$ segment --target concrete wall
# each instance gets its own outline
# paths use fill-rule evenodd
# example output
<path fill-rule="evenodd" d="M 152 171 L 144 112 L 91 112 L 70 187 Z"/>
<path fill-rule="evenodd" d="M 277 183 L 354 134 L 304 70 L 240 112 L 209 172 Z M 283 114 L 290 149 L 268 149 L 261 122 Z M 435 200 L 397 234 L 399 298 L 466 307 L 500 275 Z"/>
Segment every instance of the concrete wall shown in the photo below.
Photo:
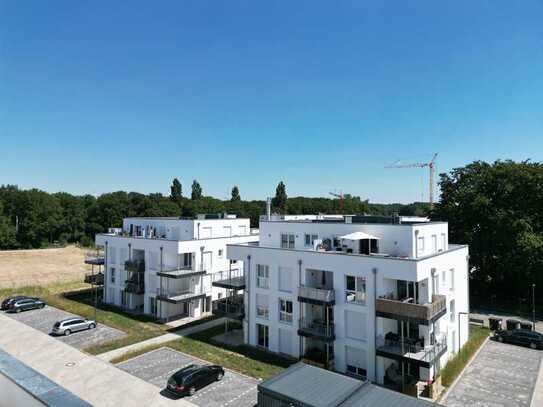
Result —
<path fill-rule="evenodd" d="M 0 407 L 11 407 L 15 406 L 28 407 L 44 407 L 46 404 L 33 397 L 28 391 L 18 385 L 2 374 L 0 374 Z"/>

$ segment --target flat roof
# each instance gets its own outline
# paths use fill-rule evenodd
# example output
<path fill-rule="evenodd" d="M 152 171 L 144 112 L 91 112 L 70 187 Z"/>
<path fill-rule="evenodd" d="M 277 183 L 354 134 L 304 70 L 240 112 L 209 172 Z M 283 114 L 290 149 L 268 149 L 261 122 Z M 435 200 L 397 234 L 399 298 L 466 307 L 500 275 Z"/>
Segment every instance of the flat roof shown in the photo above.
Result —
<path fill-rule="evenodd" d="M 299 362 L 273 377 L 259 384 L 258 391 L 265 395 L 289 403 L 310 407 L 388 407 L 392 406 L 413 407 L 435 407 L 440 405 L 395 392 L 375 385 L 367 381 L 363 381 L 334 372 Z"/>
<path fill-rule="evenodd" d="M 319 224 L 333 224 L 356 225 L 375 225 L 398 226 L 418 226 L 429 225 L 444 224 L 448 224 L 448 222 L 442 221 L 429 221 L 417 222 L 419 221 L 412 222 L 394 223 L 365 221 L 367 222 L 359 221 L 355 221 L 348 223 L 343 220 L 340 221 L 335 219 L 324 219 L 302 220 L 275 220 L 271 219 L 271 220 L 264 219 L 259 221 L 261 223 L 265 222 L 274 223 L 299 223 L 306 224 L 310 223 Z"/>

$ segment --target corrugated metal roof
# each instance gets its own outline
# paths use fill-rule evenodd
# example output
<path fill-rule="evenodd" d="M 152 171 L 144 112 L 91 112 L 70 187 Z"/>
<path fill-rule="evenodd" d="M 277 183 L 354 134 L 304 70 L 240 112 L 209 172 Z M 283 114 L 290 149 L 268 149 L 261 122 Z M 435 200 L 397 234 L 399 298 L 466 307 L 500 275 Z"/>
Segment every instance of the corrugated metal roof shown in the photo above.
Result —
<path fill-rule="evenodd" d="M 258 385 L 258 390 L 272 397 L 293 402 L 309 407 L 388 407 L 392 406 L 411 407 L 437 407 L 437 404 L 422 400 L 390 390 L 337 373 L 302 363 L 298 363 Z"/>
<path fill-rule="evenodd" d="M 297 363 L 279 374 L 269 379 L 258 385 L 259 389 L 263 389 L 284 396 L 292 400 L 309 406 L 318 407 L 335 407 L 339 405 L 363 384 L 361 381 L 351 378 L 329 371 L 301 363 Z"/>

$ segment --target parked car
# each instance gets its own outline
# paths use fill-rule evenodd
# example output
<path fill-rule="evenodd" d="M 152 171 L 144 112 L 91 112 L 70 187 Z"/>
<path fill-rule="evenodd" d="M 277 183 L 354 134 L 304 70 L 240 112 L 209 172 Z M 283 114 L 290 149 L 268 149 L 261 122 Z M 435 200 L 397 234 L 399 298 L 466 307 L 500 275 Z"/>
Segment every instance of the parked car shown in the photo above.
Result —
<path fill-rule="evenodd" d="M 517 329 L 511 330 L 499 331 L 495 332 L 494 336 L 499 342 L 503 342 L 531 347 L 533 349 L 543 349 L 543 334 L 535 331 L 523 329 Z"/>
<path fill-rule="evenodd" d="M 55 335 L 63 335 L 67 336 L 74 332 L 96 328 L 97 324 L 95 320 L 87 320 L 80 317 L 72 317 L 56 322 L 53 327 L 52 332 Z"/>
<path fill-rule="evenodd" d="M 168 380 L 167 385 L 167 390 L 177 395 L 193 395 L 196 391 L 198 389 L 202 388 L 215 381 L 220 381 L 224 376 L 224 370 L 221 366 L 215 365 L 208 365 L 204 366 L 192 364 L 174 373 Z"/>
<path fill-rule="evenodd" d="M 25 299 L 30 297 L 24 296 L 15 296 L 13 297 L 9 297 L 4 300 L 1 304 L 0 309 L 3 310 L 8 310 L 11 303 L 12 303 L 15 301 Z"/>
<path fill-rule="evenodd" d="M 33 309 L 44 308 L 46 304 L 38 298 L 32 298 L 28 297 L 26 298 L 19 299 L 12 301 L 9 305 L 8 312 L 12 312 L 19 313 L 19 312 Z"/>

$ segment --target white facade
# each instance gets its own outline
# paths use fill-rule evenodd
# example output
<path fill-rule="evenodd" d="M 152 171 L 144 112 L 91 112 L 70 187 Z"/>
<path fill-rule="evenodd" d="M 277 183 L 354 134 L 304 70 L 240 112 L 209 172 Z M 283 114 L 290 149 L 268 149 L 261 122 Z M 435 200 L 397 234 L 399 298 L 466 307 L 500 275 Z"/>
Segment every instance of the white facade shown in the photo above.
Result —
<path fill-rule="evenodd" d="M 202 217 L 194 219 L 164 218 L 127 218 L 123 220 L 123 228 L 112 230 L 106 234 L 96 235 L 96 245 L 103 247 L 105 253 L 104 302 L 166 320 L 187 316 L 198 318 L 211 312 L 211 302 L 225 295 L 225 290 L 212 286 L 212 282 L 226 272 L 241 273 L 243 264 L 230 261 L 226 255 L 226 247 L 228 243 L 238 244 L 258 241 L 258 235 L 251 232 L 249 219 L 239 219 L 229 216 L 225 218 L 207 219 Z"/>
<path fill-rule="evenodd" d="M 256 244 L 232 244 L 228 246 L 228 258 L 244 262 L 246 287 L 244 328 L 246 342 L 298 358 L 318 359 L 322 356 L 328 366 L 338 371 L 363 376 L 381 384 L 402 361 L 413 366 L 413 373 L 422 381 L 434 378 L 436 373 L 468 338 L 468 247 L 449 244 L 447 224 L 439 222 L 379 223 L 364 223 L 364 219 L 349 216 L 342 220 L 302 219 L 294 220 L 272 220 L 260 222 L 260 242 Z M 396 347 L 403 342 L 413 344 L 411 355 Z M 351 240 L 341 238 L 350 235 Z"/>

